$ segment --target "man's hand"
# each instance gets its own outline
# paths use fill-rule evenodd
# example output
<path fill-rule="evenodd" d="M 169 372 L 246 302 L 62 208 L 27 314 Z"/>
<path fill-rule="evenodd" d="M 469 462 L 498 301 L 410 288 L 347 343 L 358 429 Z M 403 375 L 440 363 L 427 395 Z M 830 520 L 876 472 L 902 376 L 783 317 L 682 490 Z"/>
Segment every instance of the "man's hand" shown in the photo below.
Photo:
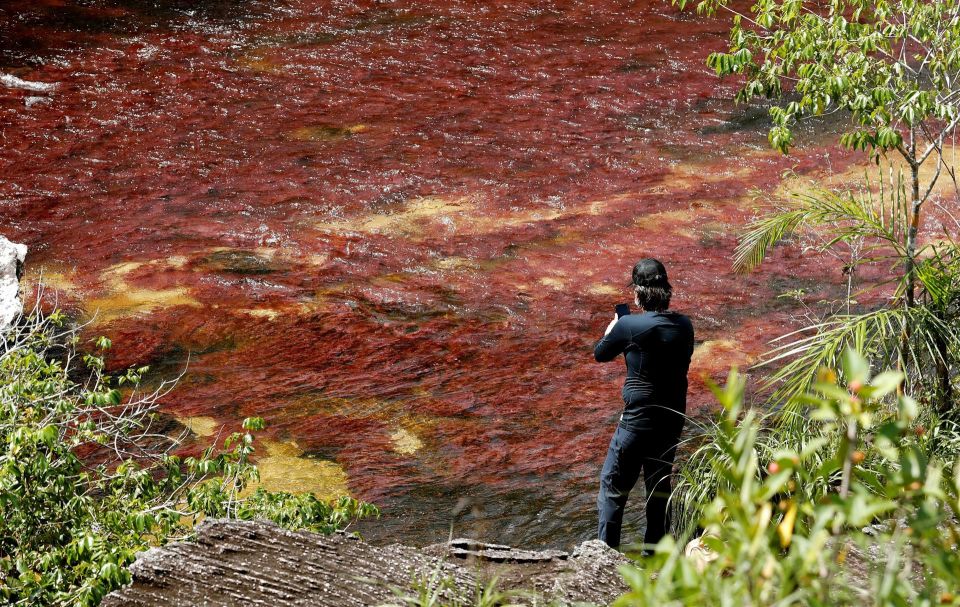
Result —
<path fill-rule="evenodd" d="M 604 336 L 608 335 L 612 330 L 619 319 L 615 314 L 613 319 L 608 325 L 604 333 Z"/>

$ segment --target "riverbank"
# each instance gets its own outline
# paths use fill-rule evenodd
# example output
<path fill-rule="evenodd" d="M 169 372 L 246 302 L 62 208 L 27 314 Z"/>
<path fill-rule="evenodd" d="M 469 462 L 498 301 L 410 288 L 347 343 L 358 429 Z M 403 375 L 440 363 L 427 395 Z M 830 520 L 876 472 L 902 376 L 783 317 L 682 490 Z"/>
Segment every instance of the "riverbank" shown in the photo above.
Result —
<path fill-rule="evenodd" d="M 629 560 L 596 540 L 583 543 L 574 551 L 524 551 L 462 539 L 418 549 L 397 544 L 377 546 L 342 533 L 329 536 L 285 530 L 271 523 L 207 520 L 198 527 L 196 540 L 168 545 L 143 553 L 131 567 L 133 584 L 106 597 L 103 607 L 178 607 L 244 605 L 339 607 L 403 604 L 398 595 L 412 595 L 429 588 L 438 593 L 443 605 L 475 605 L 477 595 L 495 580 L 498 591 L 506 593 L 523 591 L 522 604 L 608 604 L 628 589 L 618 571 Z"/>

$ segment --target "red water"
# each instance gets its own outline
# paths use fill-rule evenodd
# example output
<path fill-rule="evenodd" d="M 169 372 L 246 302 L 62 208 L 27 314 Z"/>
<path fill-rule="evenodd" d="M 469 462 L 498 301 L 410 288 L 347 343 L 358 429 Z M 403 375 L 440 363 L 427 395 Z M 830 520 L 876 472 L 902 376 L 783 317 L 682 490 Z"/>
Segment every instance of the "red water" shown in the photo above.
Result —
<path fill-rule="evenodd" d="M 590 349 L 626 292 L 629 268 L 641 256 L 664 259 L 676 289 L 675 308 L 692 316 L 701 346 L 691 374 L 690 412 L 704 414 L 711 402 L 703 377 L 721 378 L 730 364 L 743 364 L 794 322 L 794 311 L 778 293 L 842 281 L 836 268 L 808 267 L 796 251 L 784 250 L 762 272 L 735 278 L 729 267 L 736 231 L 755 212 L 751 190 L 771 191 L 787 167 L 804 173 L 825 166 L 827 147 L 811 143 L 787 159 L 767 150 L 764 120 L 730 103 L 736 82 L 719 82 L 703 65 L 706 54 L 723 46 L 724 24 L 677 12 L 666 2 L 384 2 L 299 0 L 244 2 L 11 0 L 0 7 L 0 71 L 60 86 L 51 94 L 0 88 L 0 233 L 30 246 L 30 266 L 58 278 L 61 301 L 71 309 L 102 312 L 95 330 L 114 338 L 112 365 L 153 364 L 155 379 L 190 369 L 164 406 L 178 416 L 211 416 L 224 424 L 261 414 L 275 439 L 296 441 L 309 455 L 336 460 L 346 471 L 352 494 L 381 504 L 387 518 L 368 533 L 425 543 L 444 539 L 448 532 L 523 545 L 568 545 L 593 534 L 595 481 L 618 410 L 622 364 L 594 364 Z M 418 436 L 423 446 L 413 454 L 397 453 L 392 437 L 399 428 Z M 628 528 L 641 511 L 632 507 Z"/>

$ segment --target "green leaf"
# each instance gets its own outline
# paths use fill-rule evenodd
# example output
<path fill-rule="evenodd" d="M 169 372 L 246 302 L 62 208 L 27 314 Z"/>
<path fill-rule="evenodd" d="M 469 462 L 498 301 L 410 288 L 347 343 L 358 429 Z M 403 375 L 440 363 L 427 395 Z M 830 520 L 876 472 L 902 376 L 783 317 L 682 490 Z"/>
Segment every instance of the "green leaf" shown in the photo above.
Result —
<path fill-rule="evenodd" d="M 877 399 L 881 398 L 896 391 L 903 381 L 904 375 L 897 371 L 888 370 L 879 374 L 872 379 L 870 384 L 873 389 L 871 397 Z"/>
<path fill-rule="evenodd" d="M 40 440 L 47 446 L 51 446 L 59 439 L 59 432 L 57 426 L 49 425 L 42 428 L 39 433 Z"/>
<path fill-rule="evenodd" d="M 242 429 L 249 431 L 258 431 L 263 430 L 266 426 L 263 418 L 259 417 L 250 417 L 244 419 L 242 423 Z"/>
<path fill-rule="evenodd" d="M 905 395 L 898 398 L 898 409 L 900 418 L 908 422 L 914 421 L 919 416 L 919 410 L 917 402 L 911 397 Z"/>
<path fill-rule="evenodd" d="M 862 384 L 866 384 L 870 379 L 870 369 L 869 364 L 865 358 L 859 353 L 851 348 L 847 348 L 844 353 L 843 362 L 844 377 L 846 378 L 848 385 L 855 382 Z"/>

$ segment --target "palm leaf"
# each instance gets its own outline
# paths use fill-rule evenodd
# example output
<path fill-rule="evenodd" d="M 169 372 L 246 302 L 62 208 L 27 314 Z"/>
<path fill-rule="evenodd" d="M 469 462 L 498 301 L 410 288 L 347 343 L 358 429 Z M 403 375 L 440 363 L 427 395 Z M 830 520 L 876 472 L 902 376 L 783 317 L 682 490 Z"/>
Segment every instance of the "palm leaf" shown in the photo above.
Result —
<path fill-rule="evenodd" d="M 878 200 L 869 189 L 856 193 L 850 191 L 838 193 L 820 189 L 807 194 L 796 193 L 792 195 L 790 207 L 767 215 L 751 223 L 740 238 L 734 254 L 734 271 L 741 272 L 752 270 L 762 263 L 770 249 L 779 242 L 803 229 L 816 230 L 823 229 L 835 232 L 820 248 L 827 249 L 838 243 L 862 237 L 875 242 L 870 248 L 891 248 L 894 255 L 903 253 L 904 236 L 902 232 L 905 214 L 906 195 L 902 183 L 888 204 L 882 191 Z"/>
<path fill-rule="evenodd" d="M 936 361 L 939 357 L 938 340 L 958 344 L 958 330 L 926 307 L 888 308 L 857 315 L 836 315 L 825 321 L 778 338 L 775 343 L 783 341 L 755 366 L 781 365 L 762 384 L 762 388 L 774 390 L 771 398 L 772 404 L 780 408 L 785 420 L 798 412 L 802 404 L 795 398 L 808 390 L 821 368 L 839 369 L 843 353 L 849 346 L 883 365 L 892 364 L 897 358 L 905 325 L 910 327 L 906 356 L 914 368 L 923 368 L 923 361 Z"/>

